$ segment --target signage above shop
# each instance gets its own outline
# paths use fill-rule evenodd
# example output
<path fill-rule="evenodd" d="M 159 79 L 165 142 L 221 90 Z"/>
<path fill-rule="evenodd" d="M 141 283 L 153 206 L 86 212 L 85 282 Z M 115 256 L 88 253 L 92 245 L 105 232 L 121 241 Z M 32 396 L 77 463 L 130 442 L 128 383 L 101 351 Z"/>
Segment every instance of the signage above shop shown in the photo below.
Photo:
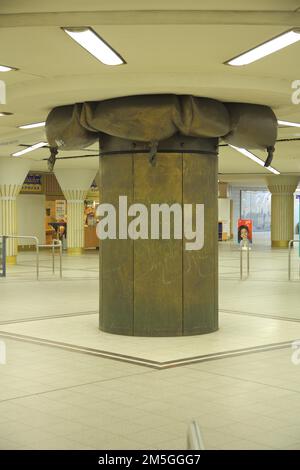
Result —
<path fill-rule="evenodd" d="M 41 193 L 42 191 L 42 176 L 40 175 L 32 174 L 28 174 L 22 186 L 21 192 L 24 193 Z"/>

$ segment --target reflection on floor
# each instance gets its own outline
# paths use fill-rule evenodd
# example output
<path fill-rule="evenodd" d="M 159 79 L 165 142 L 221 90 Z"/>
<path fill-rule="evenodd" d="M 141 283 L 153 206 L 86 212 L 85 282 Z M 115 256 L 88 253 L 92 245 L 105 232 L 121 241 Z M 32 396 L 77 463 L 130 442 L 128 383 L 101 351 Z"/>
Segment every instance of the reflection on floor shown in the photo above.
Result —
<path fill-rule="evenodd" d="M 226 242 L 220 245 L 220 293 L 221 327 L 217 333 L 193 338 L 126 338 L 100 333 L 97 329 L 98 287 L 98 256 L 93 252 L 77 258 L 64 256 L 64 277 L 62 281 L 51 274 L 51 262 L 48 254 L 41 253 L 41 281 L 34 280 L 34 257 L 30 252 L 19 255 L 19 265 L 8 269 L 8 278 L 0 280 L 0 339 L 6 347 L 6 364 L 0 365 L 0 449 L 115 449 L 186 449 L 186 430 L 191 418 L 199 422 L 207 449 L 300 449 L 300 429 L 298 414 L 300 410 L 300 366 L 292 362 L 291 341 L 300 338 L 299 281 L 287 281 L 287 250 L 272 250 L 264 245 L 254 246 L 251 252 L 251 267 L 249 279 L 239 281 L 239 252 L 234 244 Z M 296 280 L 299 267 L 298 252 L 293 250 L 293 275 Z"/>

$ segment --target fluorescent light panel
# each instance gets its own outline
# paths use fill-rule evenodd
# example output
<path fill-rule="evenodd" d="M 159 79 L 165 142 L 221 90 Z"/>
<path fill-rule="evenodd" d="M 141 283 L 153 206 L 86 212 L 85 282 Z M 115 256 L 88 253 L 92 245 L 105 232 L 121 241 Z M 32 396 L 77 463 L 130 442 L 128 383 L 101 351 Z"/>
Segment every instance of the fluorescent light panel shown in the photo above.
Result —
<path fill-rule="evenodd" d="M 271 166 L 267 167 L 264 167 L 264 161 L 246 149 L 234 146 L 234 145 L 229 144 L 229 146 L 239 152 L 245 156 L 271 172 L 279 176 L 280 172 Z"/>
<path fill-rule="evenodd" d="M 300 127 L 300 123 L 289 122 L 289 121 L 278 120 L 278 125 L 290 127 Z"/>
<path fill-rule="evenodd" d="M 247 65 L 260 59 L 271 54 L 288 46 L 295 43 L 300 40 L 300 29 L 293 29 L 282 34 L 242 54 L 226 62 L 224 64 L 235 66 L 240 66 Z"/>
<path fill-rule="evenodd" d="M 12 154 L 12 156 L 17 157 L 25 154 L 35 150 L 42 147 L 46 146 L 49 144 L 46 142 L 38 142 L 38 143 Z"/>
<path fill-rule="evenodd" d="M 0 65 L 0 72 L 7 72 L 15 70 L 17 70 L 16 68 L 3 65 Z"/>
<path fill-rule="evenodd" d="M 63 30 L 74 40 L 91 54 L 97 59 L 106 65 L 120 65 L 126 63 L 124 59 L 105 42 L 93 29 L 89 27 L 73 28 L 64 27 Z"/>
<path fill-rule="evenodd" d="M 39 123 L 35 123 L 24 125 L 19 126 L 20 129 L 30 129 L 34 128 L 43 127 L 45 126 L 45 122 L 37 122 Z"/>

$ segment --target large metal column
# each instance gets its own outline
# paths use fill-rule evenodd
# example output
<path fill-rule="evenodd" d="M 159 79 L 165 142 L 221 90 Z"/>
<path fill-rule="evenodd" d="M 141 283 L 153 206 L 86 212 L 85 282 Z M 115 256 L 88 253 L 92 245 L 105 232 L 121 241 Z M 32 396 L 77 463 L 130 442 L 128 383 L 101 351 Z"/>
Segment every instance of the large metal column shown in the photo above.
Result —
<path fill-rule="evenodd" d="M 204 204 L 204 245 L 201 250 L 187 251 L 185 247 L 186 239 L 175 240 L 171 229 L 171 239 L 158 240 L 144 239 L 133 240 L 129 239 L 104 240 L 100 241 L 100 329 L 110 333 L 141 336 L 174 336 L 199 334 L 212 332 L 218 329 L 218 269 L 217 265 L 218 249 L 217 239 L 218 235 L 217 225 L 218 217 L 217 197 L 218 193 L 217 180 L 217 139 L 212 138 L 208 139 L 185 137 L 177 135 L 166 141 L 160 142 L 154 164 L 149 161 L 149 145 L 109 136 L 102 134 L 100 154 L 100 182 L 101 202 L 114 204 L 117 208 L 120 195 L 127 195 L 129 207 L 132 203 L 141 203 L 147 206 L 149 213 L 151 204 Z"/>

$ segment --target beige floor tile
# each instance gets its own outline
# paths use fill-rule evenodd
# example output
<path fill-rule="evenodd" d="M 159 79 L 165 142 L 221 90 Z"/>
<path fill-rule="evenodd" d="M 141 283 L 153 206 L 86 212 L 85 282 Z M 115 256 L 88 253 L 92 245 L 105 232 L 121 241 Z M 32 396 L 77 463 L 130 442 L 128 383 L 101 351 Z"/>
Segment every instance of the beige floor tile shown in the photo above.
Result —
<path fill-rule="evenodd" d="M 187 428 L 193 418 L 197 420 L 207 449 L 299 449 L 300 435 L 299 421 L 300 411 L 300 367 L 292 365 L 290 348 L 232 357 L 158 371 L 136 365 L 44 346 L 4 339 L 7 345 L 8 363 L 0 368 L 0 449 L 185 449 Z M 119 337 L 99 332 L 97 324 L 98 294 L 98 257 L 93 255 L 83 256 L 76 260 L 64 256 L 65 272 L 63 281 L 53 280 L 44 267 L 38 293 L 30 265 L 32 254 L 20 255 L 21 265 L 10 269 L 8 278 L 0 282 L 1 322 L 35 317 L 44 319 L 0 325 L 0 330 L 36 336 L 161 360 L 204 354 L 300 338 L 300 321 L 283 321 L 282 318 L 291 317 L 300 320 L 299 283 L 288 283 L 286 279 L 286 253 L 282 250 L 272 251 L 263 247 L 251 252 L 251 273 L 248 281 L 239 282 L 239 255 L 231 244 L 222 244 L 220 258 L 220 289 L 221 329 L 216 333 L 199 337 L 181 338 L 141 338 Z M 57 313 L 64 315 L 78 314 L 59 318 L 45 319 Z M 88 299 L 81 294 L 88 289 L 91 294 Z M 18 289 L 19 296 L 12 295 Z"/>

